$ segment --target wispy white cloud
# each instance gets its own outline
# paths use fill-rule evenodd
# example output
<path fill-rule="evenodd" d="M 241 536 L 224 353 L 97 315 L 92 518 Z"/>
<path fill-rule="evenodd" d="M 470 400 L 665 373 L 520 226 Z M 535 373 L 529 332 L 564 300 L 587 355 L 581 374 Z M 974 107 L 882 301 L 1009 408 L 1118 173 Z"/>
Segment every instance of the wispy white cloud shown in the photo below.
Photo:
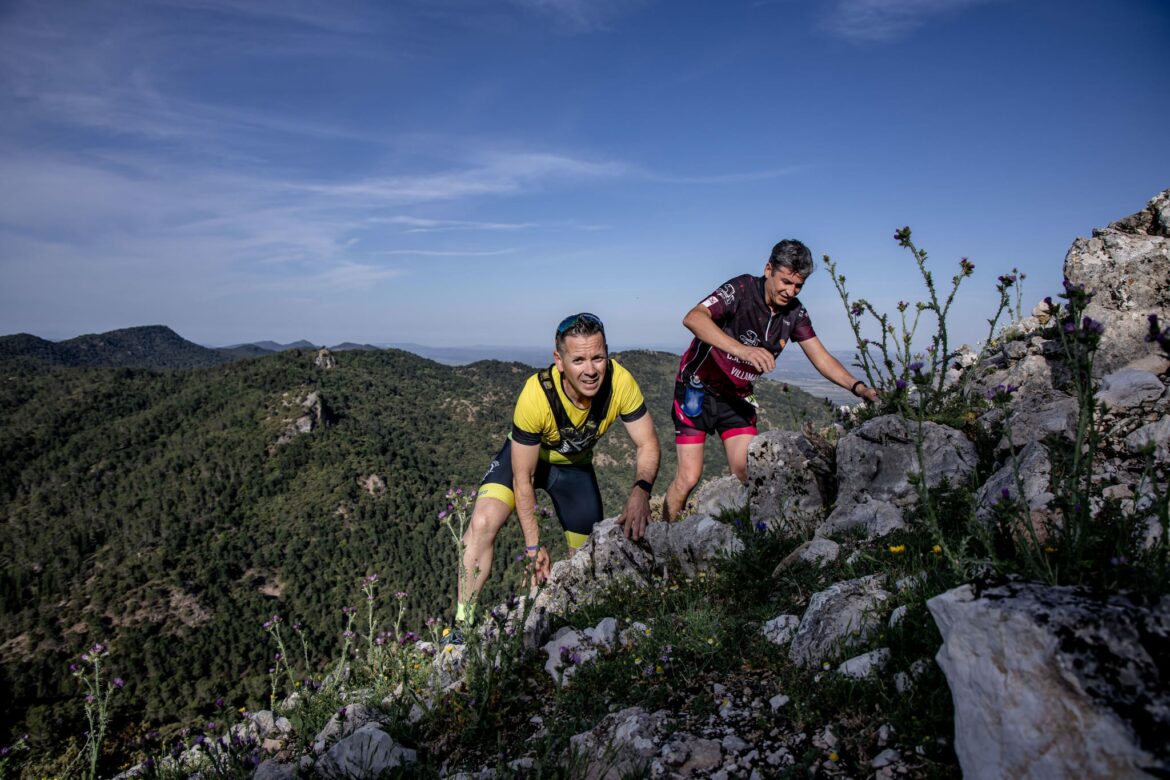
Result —
<path fill-rule="evenodd" d="M 574 33 L 588 33 L 606 28 L 611 21 L 623 15 L 630 13 L 648 4 L 652 0 L 511 0 L 515 4 L 552 18 L 563 31 Z"/>
<path fill-rule="evenodd" d="M 370 222 L 405 226 L 407 233 L 422 233 L 452 231 L 514 231 L 537 227 L 537 223 L 512 223 L 433 219 L 421 218 L 403 215 L 386 218 L 374 218 Z"/>
<path fill-rule="evenodd" d="M 484 195 L 516 193 L 554 181 L 562 185 L 573 182 L 619 177 L 629 169 L 624 163 L 609 161 L 594 161 L 550 153 L 492 153 L 482 154 L 482 162 L 459 169 L 415 175 L 395 175 L 335 183 L 300 183 L 292 186 L 311 192 L 341 199 L 358 199 L 365 202 L 377 201 L 396 204 L 446 200 Z"/>
<path fill-rule="evenodd" d="M 806 172 L 809 166 L 800 165 L 780 168 L 746 172 L 704 175 L 649 174 L 648 178 L 658 182 L 676 184 L 731 184 L 774 179 Z"/>
<path fill-rule="evenodd" d="M 510 248 L 495 250 L 414 250 L 408 249 L 388 250 L 375 253 L 381 256 L 412 256 L 435 257 L 481 257 L 500 256 L 513 254 L 515 250 Z"/>
<path fill-rule="evenodd" d="M 1001 0 L 834 0 L 829 9 L 825 21 L 826 28 L 834 34 L 852 40 L 864 42 L 887 42 L 901 39 L 938 17 L 959 12 L 967 8 Z"/>

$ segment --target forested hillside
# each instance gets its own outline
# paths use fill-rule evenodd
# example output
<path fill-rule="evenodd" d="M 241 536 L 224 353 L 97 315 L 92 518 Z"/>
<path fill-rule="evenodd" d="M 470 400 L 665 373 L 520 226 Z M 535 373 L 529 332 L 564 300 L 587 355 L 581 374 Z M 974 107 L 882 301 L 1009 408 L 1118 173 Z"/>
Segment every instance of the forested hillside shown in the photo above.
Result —
<path fill-rule="evenodd" d="M 340 608 L 358 603 L 357 581 L 375 572 L 389 588 L 406 590 L 407 624 L 450 613 L 455 567 L 454 545 L 435 519 L 449 485 L 475 485 L 509 428 L 512 402 L 531 369 L 519 364 L 489 361 L 452 369 L 398 350 L 344 352 L 332 370 L 316 367 L 313 352 L 292 351 L 214 368 L 160 372 L 132 369 L 2 369 L 0 375 L 0 698 L 5 701 L 3 731 L 62 732 L 61 720 L 77 720 L 76 691 L 66 665 L 80 650 L 98 640 L 114 645 L 118 674 L 126 680 L 125 712 L 158 723 L 188 720 L 219 695 L 259 704 L 266 701 L 271 653 L 260 624 L 274 613 L 304 625 L 311 647 L 331 652 L 344 621 Z M 673 473 L 674 455 L 668 409 L 677 355 L 633 351 L 619 357 L 642 383 L 663 444 L 663 468 L 655 494 L 661 494 Z M 632 480 L 632 446 L 622 430 L 606 436 L 597 458 L 608 515 L 619 512 Z M 795 427 L 805 418 L 826 419 L 825 406 L 799 391 L 764 382 L 762 427 Z M 711 447 L 708 476 L 725 473 L 720 447 Z M 500 550 L 519 548 L 515 524 L 510 524 Z M 548 520 L 545 538 L 559 538 L 554 520 Z"/>

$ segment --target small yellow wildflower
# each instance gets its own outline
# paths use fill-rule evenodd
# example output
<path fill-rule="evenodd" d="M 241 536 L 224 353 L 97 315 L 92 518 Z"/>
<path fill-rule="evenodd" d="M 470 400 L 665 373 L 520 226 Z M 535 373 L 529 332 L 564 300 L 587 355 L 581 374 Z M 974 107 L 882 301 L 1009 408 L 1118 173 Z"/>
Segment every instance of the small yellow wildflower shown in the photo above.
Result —
<path fill-rule="evenodd" d="M 444 652 L 449 654 L 453 652 L 454 650 L 454 645 L 448 645 L 444 646 Z"/>
<path fill-rule="evenodd" d="M 906 549 L 905 544 L 899 545 L 890 545 L 888 548 L 890 553 L 895 554 L 895 555 L 904 553 Z"/>
<path fill-rule="evenodd" d="M 651 636 L 652 632 L 651 628 L 646 628 L 644 631 L 644 635 L 648 637 Z"/>
<path fill-rule="evenodd" d="M 937 544 L 935 544 L 932 548 L 931 552 L 937 555 L 937 554 L 941 554 L 942 550 L 941 546 Z"/>
<path fill-rule="evenodd" d="M 451 631 L 451 627 L 445 627 L 442 632 L 442 637 L 446 637 L 450 635 Z"/>
<path fill-rule="evenodd" d="M 830 752 L 829 756 L 829 760 L 835 762 L 839 760 L 839 754 L 834 751 L 835 752 Z"/>
<path fill-rule="evenodd" d="M 715 645 L 716 641 L 714 637 L 709 637 L 706 642 L 710 645 Z"/>
<path fill-rule="evenodd" d="M 641 664 L 642 659 L 640 658 L 642 657 L 634 657 L 633 662 L 637 665 Z"/>
<path fill-rule="evenodd" d="M 1046 546 L 1044 549 L 1045 554 L 1046 553 L 1051 554 L 1056 552 L 1055 548 L 1050 546 Z"/>
<path fill-rule="evenodd" d="M 658 664 L 655 668 L 656 673 L 659 674 L 663 674 L 664 670 L 662 666 Z"/>

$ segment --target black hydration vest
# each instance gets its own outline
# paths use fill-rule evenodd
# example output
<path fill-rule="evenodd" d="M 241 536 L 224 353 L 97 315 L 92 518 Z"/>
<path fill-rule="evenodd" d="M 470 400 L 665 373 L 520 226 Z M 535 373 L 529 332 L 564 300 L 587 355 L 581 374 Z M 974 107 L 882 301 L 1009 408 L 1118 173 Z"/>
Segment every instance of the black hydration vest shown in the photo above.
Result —
<path fill-rule="evenodd" d="M 549 403 L 558 431 L 560 442 L 555 451 L 567 456 L 589 451 L 600 437 L 599 429 L 608 412 L 612 394 L 612 384 L 613 366 L 612 361 L 607 361 L 607 371 L 601 387 L 592 400 L 588 415 L 581 427 L 573 425 L 562 403 L 553 379 L 553 365 L 538 372 L 537 377 Z"/>

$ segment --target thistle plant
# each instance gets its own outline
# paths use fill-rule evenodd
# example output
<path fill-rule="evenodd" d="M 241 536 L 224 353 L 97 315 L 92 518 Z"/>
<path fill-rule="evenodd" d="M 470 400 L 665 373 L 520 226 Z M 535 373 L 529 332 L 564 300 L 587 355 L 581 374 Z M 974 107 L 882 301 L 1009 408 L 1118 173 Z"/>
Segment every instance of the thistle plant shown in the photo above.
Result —
<path fill-rule="evenodd" d="M 855 365 L 864 372 L 867 383 L 887 397 L 888 405 L 901 408 L 911 388 L 922 400 L 917 405 L 924 416 L 940 413 L 947 403 L 946 370 L 956 354 L 951 351 L 947 320 L 961 282 L 974 273 L 975 265 L 965 257 L 960 259 L 958 272 L 952 277 L 949 291 L 944 299 L 940 298 L 932 273 L 927 267 L 927 253 L 912 242 L 910 227 L 895 230 L 894 239 L 910 251 L 926 289 L 926 299 L 918 302 L 901 301 L 897 302 L 897 323 L 863 297 L 852 301 L 845 286 L 846 280 L 830 257 L 824 255 L 824 261 L 843 305 L 858 348 Z M 1000 317 L 1011 308 L 1011 288 L 1015 288 L 1017 313 L 1021 308 L 1021 292 L 1018 283 L 1025 276 L 1014 268 L 1012 274 L 1000 276 L 997 285 L 1000 300 L 996 313 L 988 322 L 991 329 L 983 350 L 991 343 Z M 935 329 L 924 352 L 915 352 L 916 337 L 924 313 L 933 314 Z M 877 338 L 865 336 L 865 323 L 870 320 L 877 328 Z M 953 392 L 960 395 L 966 382 L 965 373 Z"/>
<path fill-rule="evenodd" d="M 0 780 L 5 780 L 16 775 L 18 769 L 15 765 L 16 760 L 19 755 L 28 751 L 28 735 L 24 734 L 17 739 L 13 744 L 0 746 Z"/>
<path fill-rule="evenodd" d="M 455 546 L 459 570 L 459 590 L 463 595 L 459 606 L 462 613 L 468 615 L 473 614 L 478 597 L 474 590 L 474 580 L 477 572 L 468 571 L 464 565 L 465 545 L 463 540 L 466 533 L 475 501 L 475 491 L 459 487 L 448 490 L 446 496 L 448 502 L 445 508 L 438 513 L 439 522 L 449 533 Z"/>
<path fill-rule="evenodd" d="M 102 745 L 110 720 L 110 699 L 114 691 L 124 687 L 124 681 L 119 676 L 107 681 L 103 677 L 103 659 L 109 656 L 108 646 L 98 641 L 79 657 L 80 663 L 70 664 L 70 672 L 81 684 L 84 689 L 84 709 L 88 726 L 85 744 L 77 760 L 87 759 L 89 765 L 82 770 L 81 776 L 90 780 L 96 780 L 98 762 Z"/>

